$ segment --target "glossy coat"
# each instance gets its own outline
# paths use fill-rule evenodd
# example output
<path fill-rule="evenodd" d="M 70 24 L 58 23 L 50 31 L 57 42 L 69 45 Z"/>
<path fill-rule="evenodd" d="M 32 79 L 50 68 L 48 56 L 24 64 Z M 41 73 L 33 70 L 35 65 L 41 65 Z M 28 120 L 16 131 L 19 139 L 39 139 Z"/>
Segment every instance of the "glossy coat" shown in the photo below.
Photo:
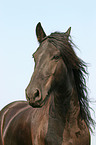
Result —
<path fill-rule="evenodd" d="M 70 27 L 66 33 L 53 33 L 47 37 L 40 23 L 39 22 L 36 28 L 36 33 L 40 46 L 33 55 L 35 63 L 34 72 L 31 79 L 29 84 L 26 89 L 26 95 L 27 101 L 19 101 L 8 104 L 0 113 L 0 145 L 90 145 L 90 135 L 89 131 L 91 127 L 90 127 L 93 121 L 90 115 L 89 109 L 89 105 L 88 100 L 86 96 L 87 94 L 85 77 L 83 76 L 87 75 L 86 68 L 86 64 L 80 59 L 76 55 L 73 49 L 73 44 L 70 38 L 70 33 L 71 29 Z"/>

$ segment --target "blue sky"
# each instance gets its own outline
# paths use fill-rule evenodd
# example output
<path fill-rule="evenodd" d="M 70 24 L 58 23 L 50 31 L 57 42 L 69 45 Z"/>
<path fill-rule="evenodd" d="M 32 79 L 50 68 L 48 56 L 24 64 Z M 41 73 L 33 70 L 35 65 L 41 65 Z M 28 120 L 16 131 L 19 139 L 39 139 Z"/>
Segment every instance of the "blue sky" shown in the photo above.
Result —
<path fill-rule="evenodd" d="M 77 55 L 81 58 L 88 63 L 89 78 L 87 84 L 89 89 L 89 96 L 91 100 L 96 102 L 96 45 L 96 0 L 83 0 L 79 1 L 75 0 L 58 0 L 60 1 L 52 0 L 45 1 L 43 0 L 39 1 L 35 0 L 35 1 L 30 0 L 24 1 L 26 0 L 2 0 L 0 3 L 0 98 L 1 100 L 0 105 L 0 109 L 10 102 L 17 100 L 25 100 L 25 89 L 28 84 L 34 68 L 34 63 L 32 58 L 32 54 L 36 49 L 38 47 L 38 43 L 35 34 L 35 30 L 36 24 L 40 21 L 46 32 L 46 34 L 50 34 L 51 32 L 58 31 L 65 32 L 71 25 L 72 29 L 71 34 L 73 40 L 75 44 L 79 47 L 80 51 L 76 51 Z M 96 133 L 96 129 L 95 132 L 92 136 L 92 145 L 95 145 Z M 96 103 L 92 103 L 91 106 L 96 111 Z M 91 112 L 92 116 L 96 121 L 96 113 Z"/>

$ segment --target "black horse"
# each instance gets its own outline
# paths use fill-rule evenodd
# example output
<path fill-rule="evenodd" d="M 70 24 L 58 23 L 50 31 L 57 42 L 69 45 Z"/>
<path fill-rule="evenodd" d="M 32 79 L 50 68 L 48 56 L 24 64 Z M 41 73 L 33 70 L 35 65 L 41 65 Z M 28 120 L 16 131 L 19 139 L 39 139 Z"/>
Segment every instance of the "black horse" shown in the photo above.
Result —
<path fill-rule="evenodd" d="M 48 36 L 47 37 L 40 23 L 38 23 L 36 28 L 36 32 L 38 40 L 40 45 L 36 51 L 33 55 L 35 63 L 34 73 L 28 86 L 26 89 L 26 95 L 27 101 L 22 101 L 14 102 L 6 106 L 0 113 L 0 145 L 90 145 L 90 134 L 89 132 L 94 122 L 91 117 L 89 109 L 89 104 L 87 94 L 86 83 L 85 79 L 87 74 L 86 67 L 86 63 L 81 60 L 81 59 L 77 57 L 73 49 L 74 44 L 72 42 L 70 38 L 70 32 L 71 28 L 68 29 L 66 33 L 62 33 L 56 32 Z"/>

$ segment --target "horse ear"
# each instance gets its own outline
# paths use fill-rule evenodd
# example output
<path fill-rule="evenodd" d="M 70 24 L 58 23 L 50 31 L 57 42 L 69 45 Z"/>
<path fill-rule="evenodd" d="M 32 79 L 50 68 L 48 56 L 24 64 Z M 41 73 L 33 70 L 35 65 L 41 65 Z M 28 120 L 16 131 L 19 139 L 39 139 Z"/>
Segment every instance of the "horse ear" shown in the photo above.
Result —
<path fill-rule="evenodd" d="M 69 28 L 65 33 L 67 36 L 68 38 L 70 36 L 71 28 L 70 26 Z"/>
<path fill-rule="evenodd" d="M 36 35 L 39 42 L 40 44 L 42 40 L 45 36 L 46 38 L 46 35 L 42 27 L 40 22 L 39 22 L 36 27 Z"/>

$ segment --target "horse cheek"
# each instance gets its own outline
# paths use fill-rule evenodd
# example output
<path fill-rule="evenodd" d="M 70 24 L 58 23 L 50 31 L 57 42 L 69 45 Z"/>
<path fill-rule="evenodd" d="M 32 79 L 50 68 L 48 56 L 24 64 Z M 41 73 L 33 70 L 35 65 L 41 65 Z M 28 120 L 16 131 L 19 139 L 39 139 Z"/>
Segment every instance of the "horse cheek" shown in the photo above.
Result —
<path fill-rule="evenodd" d="M 66 76 L 67 72 L 67 70 L 66 66 L 62 63 L 58 62 L 58 64 L 55 71 L 55 78 L 56 82 L 58 82 L 63 81 Z"/>

